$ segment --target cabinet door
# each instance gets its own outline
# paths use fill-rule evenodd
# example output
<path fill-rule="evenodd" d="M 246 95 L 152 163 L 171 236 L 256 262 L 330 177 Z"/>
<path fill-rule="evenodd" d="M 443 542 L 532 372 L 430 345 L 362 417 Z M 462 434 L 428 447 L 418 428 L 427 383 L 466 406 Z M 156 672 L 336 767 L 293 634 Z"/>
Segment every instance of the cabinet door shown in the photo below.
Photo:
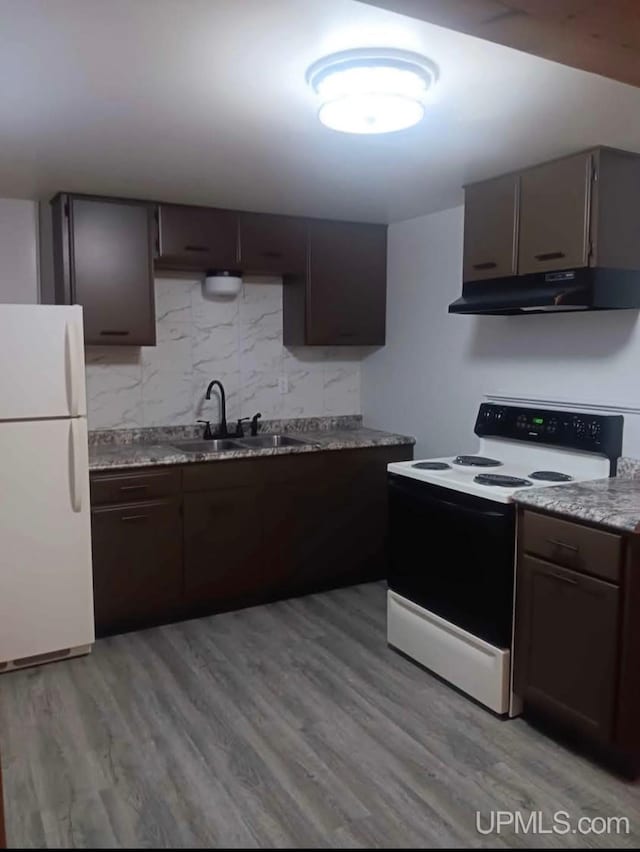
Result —
<path fill-rule="evenodd" d="M 269 573 L 271 588 L 284 594 L 310 591 L 321 582 L 321 576 L 332 563 L 335 554 L 330 554 L 325 547 L 326 530 L 333 524 L 333 518 L 325 523 L 320 522 L 324 513 L 329 513 L 330 509 L 324 502 L 327 479 L 327 467 L 322 454 L 315 454 L 273 458 L 265 487 L 264 510 L 264 550 L 271 565 Z"/>
<path fill-rule="evenodd" d="M 518 178 L 515 174 L 502 177 L 465 187 L 464 245 L 463 281 L 470 281 L 503 277 L 517 274 L 517 206 Z"/>
<path fill-rule="evenodd" d="M 592 165 L 592 154 L 584 153 L 535 167 L 522 173 L 520 193 L 520 225 L 518 270 L 521 275 L 535 272 L 573 268 L 586 266 L 589 261 L 589 234 L 591 203 Z"/>
<path fill-rule="evenodd" d="M 386 226 L 354 223 L 316 221 L 309 224 L 309 274 L 306 293 L 306 343 L 313 345 L 383 345 L 385 340 L 386 284 Z"/>
<path fill-rule="evenodd" d="M 155 319 L 152 262 L 152 240 L 153 210 L 145 204 L 71 197 L 68 203 L 70 294 L 70 302 L 82 305 L 84 317 L 85 344 L 155 345 Z"/>
<path fill-rule="evenodd" d="M 265 570 L 265 556 L 262 550 L 262 524 L 260 489 L 255 487 L 228 488 L 184 495 L 185 594 L 188 604 L 196 608 L 221 608 L 245 601 L 262 592 Z"/>
<path fill-rule="evenodd" d="M 611 739 L 615 694 L 616 663 L 618 644 L 618 588 L 612 584 L 524 555 L 518 565 L 516 617 L 515 686 L 525 703 L 598 740 L 605 741 Z"/>
<path fill-rule="evenodd" d="M 195 270 L 201 272 L 209 270 L 235 270 L 238 265 L 238 215 L 234 211 L 209 208 L 162 204 L 159 208 L 159 239 L 156 266 L 160 268 L 183 270 Z"/>
<path fill-rule="evenodd" d="M 179 499 L 171 499 L 92 509 L 92 538 L 96 629 L 99 635 L 137 626 L 146 622 L 162 621 L 178 611 L 182 596 L 182 531 Z"/>
<path fill-rule="evenodd" d="M 306 221 L 300 218 L 252 213 L 240 213 L 240 265 L 242 270 L 249 273 L 282 275 L 289 274 L 304 274 L 306 267 L 307 250 Z"/>

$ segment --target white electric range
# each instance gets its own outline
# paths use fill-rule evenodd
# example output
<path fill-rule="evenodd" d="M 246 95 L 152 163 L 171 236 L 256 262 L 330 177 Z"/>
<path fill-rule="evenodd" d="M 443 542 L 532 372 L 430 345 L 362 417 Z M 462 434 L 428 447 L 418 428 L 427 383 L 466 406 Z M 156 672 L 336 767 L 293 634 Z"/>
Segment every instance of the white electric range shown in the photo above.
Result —
<path fill-rule="evenodd" d="M 515 537 L 515 507 L 512 500 L 518 490 L 554 486 L 612 476 L 621 453 L 623 418 L 618 415 L 603 415 L 482 403 L 473 430 L 480 439 L 477 453 L 389 464 L 390 550 L 387 633 L 388 643 L 501 715 L 514 710 L 510 688 L 514 598 Z"/>

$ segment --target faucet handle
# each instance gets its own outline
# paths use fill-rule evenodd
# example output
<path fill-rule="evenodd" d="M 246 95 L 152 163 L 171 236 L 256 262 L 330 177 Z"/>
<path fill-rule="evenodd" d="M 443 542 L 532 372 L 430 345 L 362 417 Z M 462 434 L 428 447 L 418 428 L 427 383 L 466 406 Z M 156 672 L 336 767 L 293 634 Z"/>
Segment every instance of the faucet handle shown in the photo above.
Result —
<path fill-rule="evenodd" d="M 244 418 L 239 418 L 237 421 L 235 435 L 234 437 L 240 437 L 238 438 L 244 437 L 244 432 L 243 428 L 242 423 L 249 420 L 249 416 Z"/>
<path fill-rule="evenodd" d="M 250 429 L 252 437 L 258 435 L 258 420 L 262 417 L 261 413 L 256 413 L 251 419 L 251 425 Z"/>
<path fill-rule="evenodd" d="M 205 424 L 205 428 L 203 432 L 203 440 L 213 440 L 213 434 L 211 428 L 210 421 L 206 420 L 197 420 L 198 424 L 199 423 Z"/>

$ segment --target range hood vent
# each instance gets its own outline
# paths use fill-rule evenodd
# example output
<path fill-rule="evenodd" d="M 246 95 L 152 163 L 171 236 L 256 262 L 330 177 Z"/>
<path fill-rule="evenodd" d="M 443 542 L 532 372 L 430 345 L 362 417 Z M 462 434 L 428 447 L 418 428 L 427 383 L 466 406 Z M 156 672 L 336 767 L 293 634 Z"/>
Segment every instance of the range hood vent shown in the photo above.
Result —
<path fill-rule="evenodd" d="M 583 268 L 572 270 L 567 270 L 470 282 L 463 284 L 463 296 L 449 305 L 449 314 L 508 315 L 578 311 L 627 309 L 640 309 L 640 271 L 605 268 Z"/>

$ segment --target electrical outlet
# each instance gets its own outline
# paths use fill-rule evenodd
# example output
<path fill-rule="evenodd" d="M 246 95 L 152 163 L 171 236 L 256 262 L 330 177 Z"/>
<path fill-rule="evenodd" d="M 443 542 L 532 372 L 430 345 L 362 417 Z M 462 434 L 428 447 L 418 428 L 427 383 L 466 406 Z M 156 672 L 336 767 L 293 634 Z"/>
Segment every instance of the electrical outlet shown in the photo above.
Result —
<path fill-rule="evenodd" d="M 281 375 L 278 381 L 278 385 L 280 394 L 287 394 L 289 391 L 289 384 L 287 375 Z"/>

